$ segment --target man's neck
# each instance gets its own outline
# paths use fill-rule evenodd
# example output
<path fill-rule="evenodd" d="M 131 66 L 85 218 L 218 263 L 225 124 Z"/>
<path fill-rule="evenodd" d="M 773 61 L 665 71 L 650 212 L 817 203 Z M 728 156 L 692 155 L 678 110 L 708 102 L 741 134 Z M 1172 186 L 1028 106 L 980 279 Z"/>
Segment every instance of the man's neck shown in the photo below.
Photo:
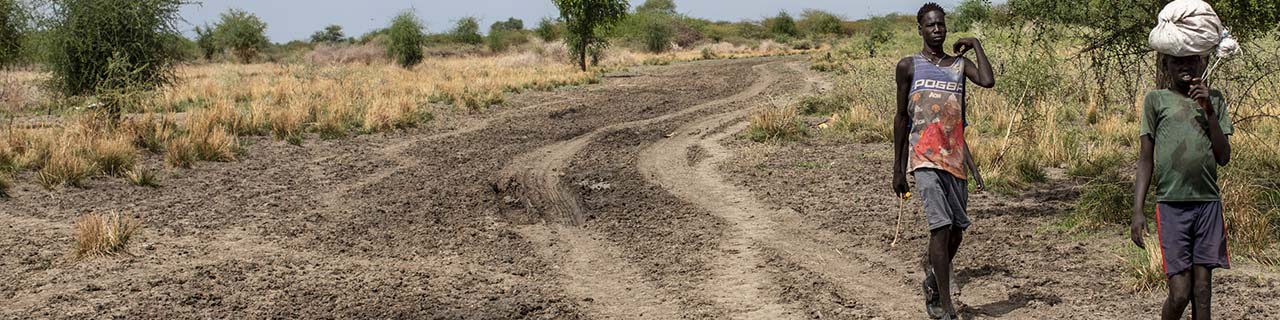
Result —
<path fill-rule="evenodd" d="M 921 53 L 927 57 L 937 58 L 938 60 L 945 59 L 947 56 L 944 50 L 940 47 L 933 47 L 925 45 L 921 51 Z"/>

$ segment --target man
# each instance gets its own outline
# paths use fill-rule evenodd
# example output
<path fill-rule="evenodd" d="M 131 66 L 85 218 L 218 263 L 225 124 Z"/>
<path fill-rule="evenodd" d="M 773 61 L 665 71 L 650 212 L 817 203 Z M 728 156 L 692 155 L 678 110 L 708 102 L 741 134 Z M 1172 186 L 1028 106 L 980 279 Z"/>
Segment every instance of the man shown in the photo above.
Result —
<path fill-rule="evenodd" d="M 948 55 L 943 48 L 947 35 L 945 12 L 937 3 L 927 3 L 917 12 L 918 30 L 923 40 L 923 48 L 920 53 L 900 60 L 896 68 L 897 96 L 897 110 L 894 126 L 895 161 L 893 171 L 893 191 L 901 197 L 908 193 L 907 173 L 914 174 L 917 193 L 922 200 L 930 231 L 930 236 L 926 256 L 924 288 L 927 313 L 933 319 L 957 319 L 957 313 L 952 298 L 952 262 L 961 243 L 964 230 L 971 224 L 966 212 L 968 197 L 966 168 L 972 174 L 979 192 L 985 187 L 965 141 L 965 105 L 966 79 L 984 88 L 994 88 L 995 81 L 991 66 L 980 41 L 973 38 L 960 39 L 952 46 L 956 56 Z M 976 53 L 976 63 L 963 57 L 970 50 Z"/>
<path fill-rule="evenodd" d="M 1180 319 L 1188 303 L 1192 304 L 1193 319 L 1206 320 L 1211 318 L 1212 270 L 1216 268 L 1230 269 L 1223 210 L 1217 178 L 1217 167 L 1228 165 L 1232 151 L 1228 137 L 1233 131 L 1223 95 L 1200 81 L 1208 60 L 1200 55 L 1180 57 L 1159 53 L 1157 65 L 1159 69 L 1160 89 L 1146 94 L 1140 129 L 1140 152 L 1137 167 L 1131 234 L 1133 243 L 1144 248 L 1143 236 L 1146 232 L 1147 222 L 1143 210 L 1153 171 L 1158 173 L 1156 196 L 1157 233 L 1163 255 L 1163 267 L 1168 279 L 1168 297 L 1163 306 L 1162 319 Z"/>

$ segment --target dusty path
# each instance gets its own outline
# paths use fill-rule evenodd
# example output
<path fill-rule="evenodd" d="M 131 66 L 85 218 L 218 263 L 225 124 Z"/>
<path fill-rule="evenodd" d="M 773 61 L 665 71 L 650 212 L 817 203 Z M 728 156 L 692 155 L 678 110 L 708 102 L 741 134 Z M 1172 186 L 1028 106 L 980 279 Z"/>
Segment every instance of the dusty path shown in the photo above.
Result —
<path fill-rule="evenodd" d="M 889 257 L 877 252 L 867 251 L 845 254 L 822 240 L 832 237 L 799 221 L 793 211 L 772 209 L 757 200 L 750 192 L 726 182 L 717 168 L 732 153 L 719 142 L 745 129 L 749 124 L 743 120 L 753 109 L 744 108 L 710 116 L 684 126 L 672 134 L 672 138 L 657 142 L 644 152 L 640 160 L 640 170 L 654 183 L 662 186 L 686 201 L 693 202 L 731 223 L 728 239 L 722 243 L 720 250 L 726 254 L 715 262 L 715 280 L 707 282 L 702 290 L 729 307 L 734 318 L 755 319 L 799 318 L 787 311 L 796 307 L 776 303 L 768 290 L 777 286 L 766 271 L 758 266 L 765 265 L 763 248 L 783 252 L 787 259 L 813 270 L 852 294 L 846 297 L 876 307 L 875 314 L 904 318 L 918 312 L 909 293 L 898 284 L 884 282 L 872 269 L 852 261 L 883 261 Z M 812 90 L 817 79 L 811 76 L 805 80 L 806 87 L 797 94 L 804 94 Z M 700 152 L 700 160 L 690 161 L 687 153 Z M 800 64 L 789 64 L 795 72 L 806 73 Z M 799 95 L 777 98 L 790 101 Z M 791 102 L 775 101 L 777 105 Z"/>
<path fill-rule="evenodd" d="M 694 263 L 656 273 L 652 263 L 637 263 L 637 250 L 668 251 L 637 238 L 619 237 L 618 221 L 606 213 L 628 206 L 620 201 L 604 210 L 583 210 L 577 228 L 572 220 L 538 219 L 538 225 L 511 213 L 511 204 L 493 191 L 495 183 L 514 171 L 557 180 L 542 185 L 581 200 L 582 190 L 621 190 L 622 183 L 580 185 L 563 176 L 612 172 L 606 165 L 579 171 L 580 158 L 623 150 L 607 145 L 623 134 L 663 131 L 726 107 L 728 102 L 751 98 L 799 76 L 779 66 L 795 57 L 705 62 L 636 70 L 636 77 L 608 78 L 598 85 L 513 96 L 501 111 L 462 121 L 451 129 L 429 129 L 332 141 L 310 140 L 300 147 L 260 138 L 245 138 L 251 145 L 242 160 L 232 163 L 203 163 L 196 169 L 164 173 L 161 189 L 136 188 L 110 178 L 90 181 L 87 188 L 47 192 L 28 184 L 17 185 L 12 199 L 0 201 L 0 220 L 12 230 L 0 237 L 0 266 L 17 272 L 0 274 L 0 311 L 4 318 L 201 317 L 224 315 L 247 317 L 580 318 L 637 318 L 718 317 L 724 309 L 672 283 L 701 283 Z M 89 211 L 122 211 L 142 218 L 146 227 L 127 257 L 80 262 L 67 257 L 72 219 Z M 704 244 L 720 241 L 716 217 L 674 199 L 649 203 L 655 212 L 685 212 L 691 224 L 650 226 Z M 662 136 L 655 133 L 648 138 L 625 141 L 631 151 Z M 699 252 L 672 250 L 669 254 L 698 259 Z M 160 156 L 147 155 L 145 165 L 158 169 Z M 586 197 L 585 209 L 598 208 L 594 198 Z"/>

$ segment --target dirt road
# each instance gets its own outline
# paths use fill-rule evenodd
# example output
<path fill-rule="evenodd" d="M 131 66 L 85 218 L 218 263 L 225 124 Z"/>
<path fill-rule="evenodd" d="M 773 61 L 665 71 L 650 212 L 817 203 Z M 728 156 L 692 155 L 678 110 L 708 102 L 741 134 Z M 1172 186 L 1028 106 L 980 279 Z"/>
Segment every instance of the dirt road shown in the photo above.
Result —
<path fill-rule="evenodd" d="M 238 163 L 209 163 L 163 177 L 161 189 L 134 188 L 116 180 L 94 180 L 85 188 L 46 192 L 33 185 L 19 185 L 12 198 L 0 202 L 0 270 L 0 318 L 224 318 L 661 319 L 684 318 L 745 319 L 923 319 L 916 266 L 924 237 L 914 229 L 897 249 L 887 248 L 897 204 L 881 191 L 888 147 L 842 144 L 759 145 L 737 139 L 751 108 L 796 98 L 827 86 L 827 80 L 809 70 L 802 57 L 713 61 L 637 69 L 589 86 L 515 95 L 493 113 L 443 120 L 437 128 L 332 141 L 311 141 L 300 147 L 258 138 Z M 1106 244 L 1089 244 L 1015 225 L 1044 226 L 1067 202 L 993 198 L 978 198 L 977 228 L 959 267 L 967 316 L 1027 318 L 1123 318 L 1150 314 L 1159 305 L 1154 296 L 1135 297 L 1114 292 L 1122 275 L 1095 276 L 1118 268 Z M 86 212 L 122 211 L 140 216 L 147 226 L 128 256 L 79 262 L 69 258 L 71 220 Z M 1255 268 L 1224 277 L 1222 311 L 1229 319 L 1277 313 L 1277 276 Z"/>

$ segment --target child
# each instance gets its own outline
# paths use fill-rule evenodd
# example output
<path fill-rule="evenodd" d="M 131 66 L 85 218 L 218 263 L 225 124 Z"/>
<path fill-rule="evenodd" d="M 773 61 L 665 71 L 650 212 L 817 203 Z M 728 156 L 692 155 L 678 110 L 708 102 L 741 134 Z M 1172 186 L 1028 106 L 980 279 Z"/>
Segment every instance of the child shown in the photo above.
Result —
<path fill-rule="evenodd" d="M 1188 303 L 1192 303 L 1194 319 L 1211 319 L 1212 270 L 1216 268 L 1229 269 L 1230 263 L 1227 250 L 1226 231 L 1217 176 L 1217 166 L 1227 166 L 1230 160 L 1231 148 L 1228 137 L 1233 131 L 1221 92 L 1211 89 L 1198 78 L 1203 74 L 1208 59 L 1200 55 L 1180 57 L 1159 53 L 1158 63 L 1162 89 L 1148 93 L 1145 99 L 1140 130 L 1140 155 L 1137 165 L 1131 236 L 1134 243 L 1142 248 L 1147 224 L 1143 209 L 1153 170 L 1158 174 L 1156 197 L 1157 234 L 1163 254 L 1164 271 L 1168 277 L 1169 296 L 1163 305 L 1162 319 L 1180 319 Z"/>

